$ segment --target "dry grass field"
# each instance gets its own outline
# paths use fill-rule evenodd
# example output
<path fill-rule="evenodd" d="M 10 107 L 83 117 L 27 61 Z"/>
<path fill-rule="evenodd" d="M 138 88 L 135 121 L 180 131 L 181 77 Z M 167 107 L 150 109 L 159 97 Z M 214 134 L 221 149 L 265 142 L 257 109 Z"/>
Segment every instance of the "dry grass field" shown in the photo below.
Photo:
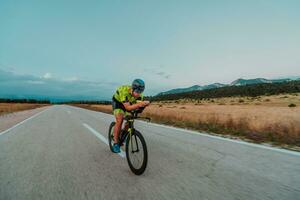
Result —
<path fill-rule="evenodd" d="M 291 94 L 287 95 L 265 96 L 254 98 L 250 97 L 236 98 L 226 98 L 208 99 L 200 101 L 184 100 L 175 101 L 155 102 L 144 111 L 143 115 L 151 117 L 154 122 L 209 132 L 226 135 L 230 135 L 251 140 L 257 142 L 271 142 L 275 144 L 283 144 L 296 146 L 300 147 L 300 94 Z M 80 105 L 80 107 L 104 112 L 111 113 L 111 105 Z"/>
<path fill-rule="evenodd" d="M 1 115 L 18 111 L 27 110 L 36 108 L 45 106 L 48 104 L 38 104 L 22 103 L 0 103 L 0 115 Z"/>

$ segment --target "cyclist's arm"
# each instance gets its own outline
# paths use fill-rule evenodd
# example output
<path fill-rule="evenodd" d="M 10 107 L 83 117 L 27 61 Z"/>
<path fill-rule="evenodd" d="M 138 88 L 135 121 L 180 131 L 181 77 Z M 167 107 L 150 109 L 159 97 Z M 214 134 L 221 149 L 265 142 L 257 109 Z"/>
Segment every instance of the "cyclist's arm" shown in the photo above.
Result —
<path fill-rule="evenodd" d="M 130 104 L 130 102 L 128 102 L 128 100 L 126 96 L 124 95 L 122 96 L 121 94 L 121 99 L 120 99 L 122 103 L 127 111 L 131 111 L 137 109 L 141 107 L 145 107 L 149 105 L 150 102 L 148 101 L 143 101 L 143 96 L 142 96 L 137 100 L 141 100 L 134 104 Z"/>
<path fill-rule="evenodd" d="M 128 102 L 124 102 L 126 103 L 123 103 L 124 106 L 127 111 L 131 111 L 139 108 L 140 107 L 144 106 L 144 104 L 145 103 L 141 102 L 134 104 L 130 105 L 130 103 Z"/>

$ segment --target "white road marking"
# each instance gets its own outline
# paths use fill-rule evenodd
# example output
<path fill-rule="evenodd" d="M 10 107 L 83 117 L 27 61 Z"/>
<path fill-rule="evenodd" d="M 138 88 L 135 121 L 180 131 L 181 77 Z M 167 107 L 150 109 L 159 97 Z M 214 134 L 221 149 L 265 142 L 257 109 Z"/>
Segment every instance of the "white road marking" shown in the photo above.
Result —
<path fill-rule="evenodd" d="M 38 116 L 44 112 L 50 108 L 48 108 L 44 110 L 26 119 L 22 121 L 10 128 L 0 133 L 0 136 L 8 132 L 17 127 L 30 120 Z"/>
<path fill-rule="evenodd" d="M 89 130 L 97 137 L 103 142 L 107 145 L 109 145 L 108 140 L 101 134 L 88 125 L 89 124 L 83 123 L 83 127 L 84 126 Z M 122 149 L 120 153 L 117 153 L 123 158 L 127 157 L 126 156 L 125 152 L 124 152 Z"/>
<path fill-rule="evenodd" d="M 274 147 L 265 146 L 265 145 L 256 144 L 248 142 L 236 140 L 234 139 L 226 138 L 218 136 L 207 134 L 190 130 L 175 127 L 159 124 L 146 122 L 139 120 L 138 121 L 145 124 L 149 124 L 155 126 L 174 130 L 179 131 L 186 133 L 194 134 L 202 136 L 220 140 L 236 143 L 254 147 L 270 150 L 271 150 L 287 154 L 296 156 L 300 156 L 300 152 L 283 149 L 278 148 Z"/>
<path fill-rule="evenodd" d="M 226 138 L 219 136 L 211 135 L 207 133 L 203 133 L 186 129 L 174 127 L 150 122 L 145 122 L 141 120 L 136 120 L 142 123 L 159 127 L 181 131 L 178 133 L 184 134 L 189 133 L 211 138 L 225 141 L 254 147 L 263 149 L 275 151 L 286 154 L 296 156 L 300 156 L 300 152 L 284 149 L 279 148 L 277 147 L 273 147 L 267 146 L 260 144 L 256 144 L 244 141 L 237 140 L 228 138 Z M 114 115 L 101 112 L 93 111 L 73 106 L 71 107 L 74 108 L 78 109 L 92 112 L 96 112 L 102 115 L 104 115 L 112 117 Z"/>

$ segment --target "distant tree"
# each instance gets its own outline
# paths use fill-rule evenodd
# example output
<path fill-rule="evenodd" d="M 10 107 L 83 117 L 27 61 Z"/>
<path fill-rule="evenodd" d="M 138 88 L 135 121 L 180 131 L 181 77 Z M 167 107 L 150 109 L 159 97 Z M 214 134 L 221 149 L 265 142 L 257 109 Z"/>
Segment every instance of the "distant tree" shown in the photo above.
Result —
<path fill-rule="evenodd" d="M 111 104 L 111 101 L 93 101 L 83 100 L 79 100 L 77 101 L 71 101 L 61 102 L 61 104 L 96 104 L 103 105 L 107 105 Z"/>
<path fill-rule="evenodd" d="M 25 103 L 40 104 L 50 104 L 50 101 L 48 100 L 44 100 L 28 99 L 0 99 L 0 102 L 3 103 Z"/>
<path fill-rule="evenodd" d="M 272 95 L 288 93 L 296 93 L 300 92 L 300 81 L 288 81 L 290 82 L 272 83 L 266 83 L 249 85 L 239 86 L 229 86 L 218 88 L 210 89 L 199 91 L 195 91 L 182 93 L 172 94 L 160 95 L 151 97 L 151 101 L 161 101 L 172 100 L 187 99 L 185 98 L 192 99 L 196 99 L 200 100 L 205 99 L 209 100 L 210 98 L 231 97 L 243 97 L 247 96 L 254 97 L 258 97 L 262 95 Z"/>

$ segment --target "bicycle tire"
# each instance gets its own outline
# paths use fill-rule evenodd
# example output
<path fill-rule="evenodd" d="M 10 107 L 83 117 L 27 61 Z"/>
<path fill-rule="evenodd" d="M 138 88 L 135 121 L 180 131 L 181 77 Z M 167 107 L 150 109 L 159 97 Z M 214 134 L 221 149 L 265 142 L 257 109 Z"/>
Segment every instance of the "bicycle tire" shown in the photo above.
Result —
<path fill-rule="evenodd" d="M 130 141 L 130 137 L 128 136 L 126 140 L 126 156 L 128 164 L 131 170 L 134 174 L 139 175 L 143 174 L 147 166 L 148 158 L 147 148 L 146 143 L 144 138 L 140 132 L 136 130 L 134 130 L 132 134 L 131 140 L 136 140 L 137 137 L 140 141 L 140 142 L 142 145 L 143 146 L 139 147 L 143 149 L 143 160 L 141 166 L 142 167 L 136 168 L 134 167 L 131 159 L 130 152 L 131 149 L 129 149 Z M 136 141 L 132 141 L 134 142 Z"/>
<path fill-rule="evenodd" d="M 115 122 L 112 122 L 109 127 L 108 137 L 108 141 L 109 145 L 111 151 L 113 152 L 113 147 L 112 143 L 113 141 L 113 137 L 114 137 L 112 133 L 111 135 L 111 132 L 114 126 L 115 126 Z"/>

